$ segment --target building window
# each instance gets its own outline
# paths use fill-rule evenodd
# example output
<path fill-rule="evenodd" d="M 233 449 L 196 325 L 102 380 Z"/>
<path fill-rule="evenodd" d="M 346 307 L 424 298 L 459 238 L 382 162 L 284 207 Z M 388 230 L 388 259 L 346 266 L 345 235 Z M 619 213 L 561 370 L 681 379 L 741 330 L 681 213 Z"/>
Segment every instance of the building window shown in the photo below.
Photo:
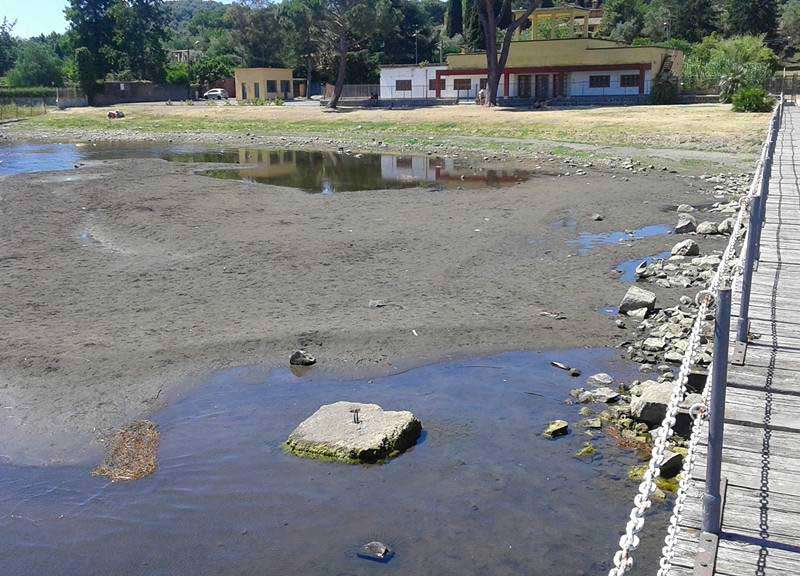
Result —
<path fill-rule="evenodd" d="M 412 91 L 412 80 L 396 80 L 395 85 L 395 90 L 400 91 Z"/>
<path fill-rule="evenodd" d="M 267 80 L 266 85 L 266 89 L 267 93 L 277 93 L 277 84 L 276 80 Z"/>
<path fill-rule="evenodd" d="M 487 78 L 481 78 L 479 81 L 480 90 L 481 89 L 486 89 L 487 85 Z"/>
<path fill-rule="evenodd" d="M 610 87 L 610 75 L 591 75 L 589 79 L 589 88 L 606 88 Z"/>
<path fill-rule="evenodd" d="M 622 74 L 620 83 L 621 87 L 639 87 L 640 75 L 638 74 Z"/>
<path fill-rule="evenodd" d="M 290 90 L 289 81 L 287 80 L 281 80 L 280 82 L 281 88 L 281 92 L 284 94 L 288 94 Z"/>
<path fill-rule="evenodd" d="M 437 87 L 437 80 L 435 79 L 429 79 L 429 90 L 432 91 L 436 91 Z M 446 88 L 446 83 L 444 78 L 440 78 L 439 81 L 440 90 L 445 90 Z"/>
<path fill-rule="evenodd" d="M 259 99 L 260 97 L 260 87 L 258 82 L 254 82 L 254 97 L 255 99 Z"/>
<path fill-rule="evenodd" d="M 471 85 L 471 79 L 454 79 L 454 90 L 461 91 L 465 91 L 471 90 L 472 86 Z"/>
<path fill-rule="evenodd" d="M 244 100 L 248 99 L 247 98 L 247 87 L 245 82 L 241 82 L 241 98 Z"/>

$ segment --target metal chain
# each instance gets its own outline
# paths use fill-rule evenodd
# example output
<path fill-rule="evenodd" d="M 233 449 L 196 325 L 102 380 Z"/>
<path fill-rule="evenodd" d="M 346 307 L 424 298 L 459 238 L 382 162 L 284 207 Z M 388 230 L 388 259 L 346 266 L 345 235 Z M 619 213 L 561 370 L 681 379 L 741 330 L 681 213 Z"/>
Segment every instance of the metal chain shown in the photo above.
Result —
<path fill-rule="evenodd" d="M 609 571 L 609 576 L 623 576 L 633 565 L 633 551 L 638 547 L 640 540 L 638 535 L 644 527 L 646 510 L 652 505 L 651 498 L 656 489 L 655 482 L 660 473 L 660 465 L 663 460 L 669 438 L 674 435 L 674 427 L 680 406 L 685 396 L 689 373 L 700 342 L 700 333 L 705 323 L 707 314 L 723 279 L 727 279 L 727 271 L 735 269 L 734 259 L 739 233 L 743 225 L 744 214 L 750 211 L 760 189 L 758 182 L 765 165 L 765 158 L 776 126 L 773 116 L 767 138 L 762 147 L 762 154 L 749 190 L 740 200 L 740 208 L 732 230 L 730 239 L 723 252 L 719 266 L 707 288 L 698 293 L 696 300 L 698 305 L 697 315 L 689 337 L 687 346 L 671 396 L 666 408 L 665 416 L 657 432 L 648 465 L 638 489 L 625 531 L 618 542 L 620 547 L 613 557 L 614 568 Z M 696 455 L 696 447 L 699 442 L 703 416 L 702 412 L 698 411 L 693 423 L 687 455 L 685 459 L 678 491 L 662 553 L 658 576 L 665 576 L 670 567 L 678 532 L 678 525 L 685 500 Z M 706 385 L 702 398 L 703 407 L 707 406 L 710 385 Z M 783 107 L 781 100 L 775 114 Z M 706 381 L 710 383 L 710 370 Z"/>

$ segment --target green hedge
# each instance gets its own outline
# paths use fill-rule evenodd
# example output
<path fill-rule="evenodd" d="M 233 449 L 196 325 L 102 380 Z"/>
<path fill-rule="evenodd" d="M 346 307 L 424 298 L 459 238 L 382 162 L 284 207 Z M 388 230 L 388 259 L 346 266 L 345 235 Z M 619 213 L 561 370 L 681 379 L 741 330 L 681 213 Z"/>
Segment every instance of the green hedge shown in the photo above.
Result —
<path fill-rule="evenodd" d="M 737 112 L 770 112 L 776 102 L 762 87 L 752 86 L 750 87 L 741 88 L 732 95 L 732 109 Z"/>
<path fill-rule="evenodd" d="M 16 88 L 4 87 L 0 87 L 0 98 L 7 97 L 56 97 L 56 88 L 43 86 L 41 87 L 20 87 Z"/>

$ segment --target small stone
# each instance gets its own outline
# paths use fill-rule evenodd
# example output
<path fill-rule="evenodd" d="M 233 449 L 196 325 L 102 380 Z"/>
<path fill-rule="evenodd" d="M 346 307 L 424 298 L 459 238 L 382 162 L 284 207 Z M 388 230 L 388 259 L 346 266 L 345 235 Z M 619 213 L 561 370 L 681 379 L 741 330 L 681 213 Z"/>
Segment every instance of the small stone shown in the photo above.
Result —
<path fill-rule="evenodd" d="M 689 256 L 695 256 L 700 254 L 700 250 L 698 245 L 693 239 L 687 239 L 674 245 L 670 253 L 674 255 Z"/>
<path fill-rule="evenodd" d="M 374 541 L 363 545 L 357 553 L 357 556 L 361 558 L 383 562 L 390 560 L 393 555 L 393 551 L 384 543 L 378 541 Z"/>
<path fill-rule="evenodd" d="M 592 215 L 592 220 L 596 221 L 600 221 L 604 220 L 604 216 L 598 213 L 596 213 Z"/>
<path fill-rule="evenodd" d="M 666 347 L 666 343 L 665 339 L 661 338 L 653 337 L 645 339 L 642 345 L 642 349 L 648 351 L 653 352 L 657 352 L 662 350 Z"/>
<path fill-rule="evenodd" d="M 696 227 L 696 221 L 694 217 L 688 214 L 681 214 L 675 227 L 675 233 L 679 234 L 688 233 L 695 231 Z"/>
<path fill-rule="evenodd" d="M 606 373 L 598 373 L 591 376 L 587 379 L 587 385 L 592 386 L 610 386 L 614 381 L 613 377 Z"/>
<path fill-rule="evenodd" d="M 581 375 L 581 371 L 579 369 L 572 367 L 574 368 L 570 368 L 569 371 L 570 376 L 574 377 L 578 377 Z"/>
<path fill-rule="evenodd" d="M 316 363 L 316 358 L 304 350 L 297 350 L 292 353 L 289 361 L 291 365 L 306 366 L 312 365 Z"/>
<path fill-rule="evenodd" d="M 619 393 L 616 391 L 608 387 L 601 387 L 596 389 L 589 392 L 591 395 L 593 401 L 599 403 L 611 403 L 617 401 L 619 398 Z"/>
<path fill-rule="evenodd" d="M 720 234 L 724 234 L 728 235 L 732 233 L 734 225 L 734 218 L 728 218 L 720 222 L 717 226 L 717 232 Z"/>
<path fill-rule="evenodd" d="M 368 304 L 369 308 L 381 308 L 386 306 L 388 304 L 383 300 L 370 300 Z"/>
<path fill-rule="evenodd" d="M 565 435 L 569 432 L 568 422 L 561 420 L 555 420 L 551 421 L 544 431 L 543 435 L 548 438 L 553 438 Z"/>
<path fill-rule="evenodd" d="M 582 457 L 591 456 L 595 454 L 597 450 L 591 442 L 587 442 L 576 454 L 577 457 Z"/>
<path fill-rule="evenodd" d="M 602 429 L 602 422 L 600 418 L 589 418 L 584 421 L 584 426 L 589 429 Z"/>
<path fill-rule="evenodd" d="M 677 207 L 677 212 L 680 213 L 690 213 L 695 211 L 694 207 L 688 204 L 682 204 Z"/>
<path fill-rule="evenodd" d="M 672 478 L 678 475 L 681 471 L 683 464 L 683 455 L 667 450 L 664 454 L 660 467 L 660 476 L 664 478 Z"/>
<path fill-rule="evenodd" d="M 615 322 L 615 324 L 618 328 L 623 329 L 626 327 L 624 320 L 620 319 L 616 319 Z"/>

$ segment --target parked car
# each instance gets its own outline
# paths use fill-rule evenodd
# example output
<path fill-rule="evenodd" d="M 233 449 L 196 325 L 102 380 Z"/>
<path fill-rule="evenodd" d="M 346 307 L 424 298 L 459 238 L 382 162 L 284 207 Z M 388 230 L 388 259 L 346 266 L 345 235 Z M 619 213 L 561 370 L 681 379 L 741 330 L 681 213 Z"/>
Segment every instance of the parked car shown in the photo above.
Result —
<path fill-rule="evenodd" d="M 209 90 L 203 94 L 203 98 L 208 99 L 214 99 L 219 100 L 224 99 L 228 99 L 229 95 L 225 89 L 217 88 Z"/>

